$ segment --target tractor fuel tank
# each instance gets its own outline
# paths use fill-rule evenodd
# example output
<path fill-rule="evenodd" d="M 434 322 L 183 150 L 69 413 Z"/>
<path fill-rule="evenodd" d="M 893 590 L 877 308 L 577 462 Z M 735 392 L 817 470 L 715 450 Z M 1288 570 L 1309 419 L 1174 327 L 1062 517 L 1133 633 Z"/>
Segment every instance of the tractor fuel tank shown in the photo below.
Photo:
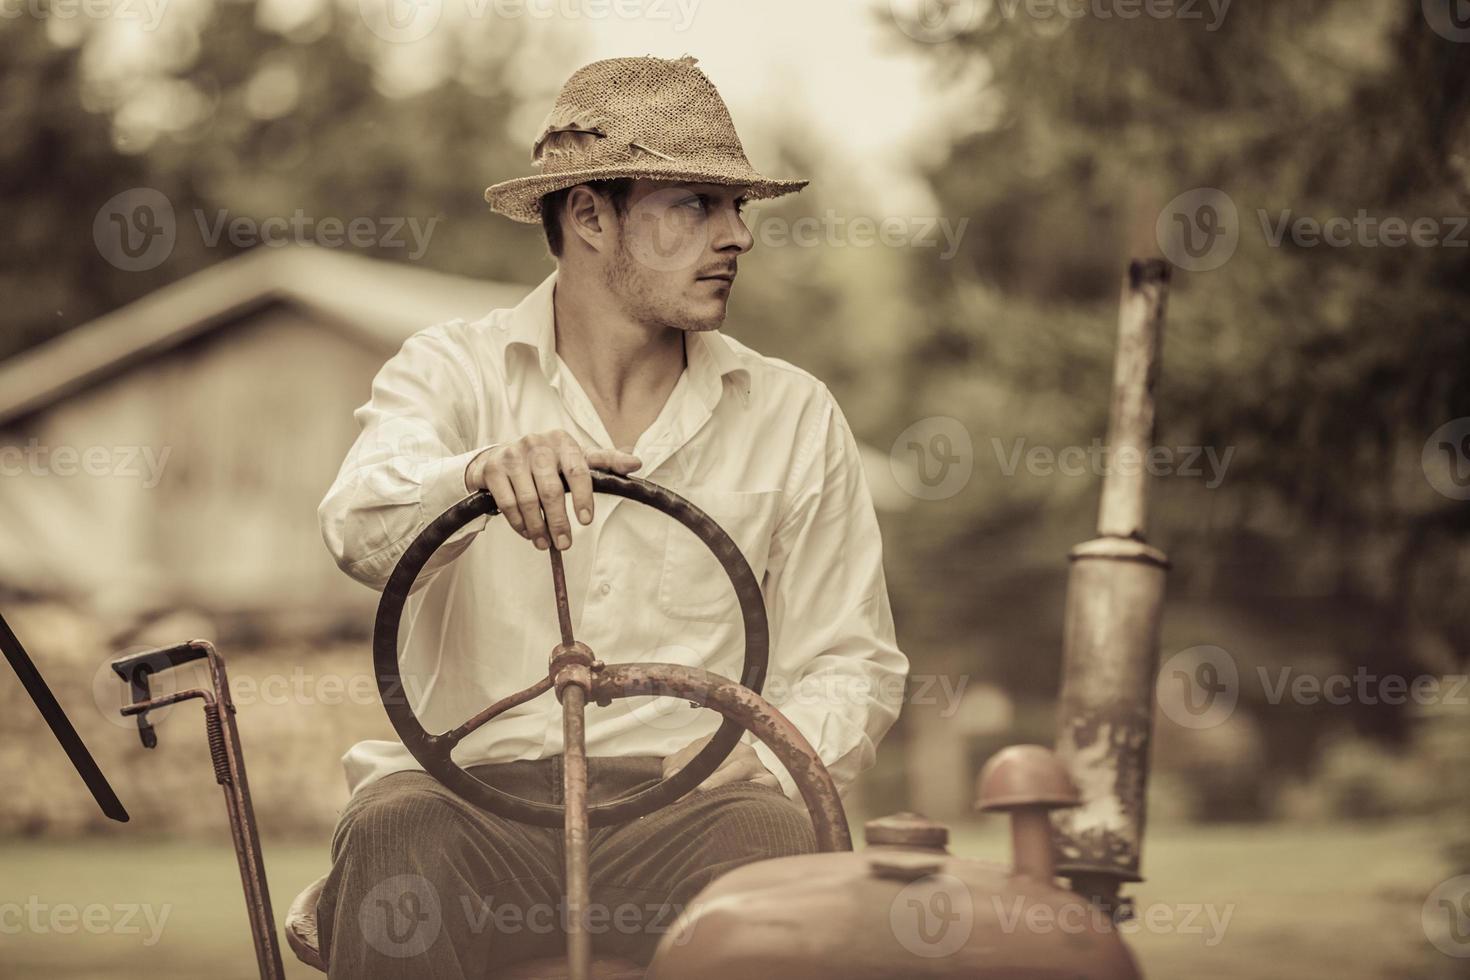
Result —
<path fill-rule="evenodd" d="M 979 809 L 1009 811 L 1013 834 L 1012 867 L 951 855 L 946 827 L 907 813 L 868 822 L 864 851 L 813 854 L 755 862 L 727 873 L 701 892 L 662 941 L 647 975 L 648 980 L 713 980 L 849 978 L 853 980 L 921 980 L 933 978 L 1023 978 L 1030 980 L 1134 980 L 1141 975 L 1111 920 L 1090 901 L 1056 884 L 1048 811 L 1077 804 L 1078 796 L 1063 766 L 1046 748 L 1020 745 L 996 754 L 981 775 Z"/>

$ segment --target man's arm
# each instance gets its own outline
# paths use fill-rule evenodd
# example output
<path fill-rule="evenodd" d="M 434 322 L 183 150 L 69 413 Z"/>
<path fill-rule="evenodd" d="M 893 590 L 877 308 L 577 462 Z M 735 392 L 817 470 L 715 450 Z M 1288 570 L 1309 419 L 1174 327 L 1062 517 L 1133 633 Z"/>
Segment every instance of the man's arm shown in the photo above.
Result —
<path fill-rule="evenodd" d="M 791 681 L 786 694 L 768 684 L 774 703 L 815 747 L 841 789 L 874 762 L 876 746 L 898 715 L 909 661 L 897 646 L 883 569 L 880 533 L 855 440 L 836 402 L 824 391 L 824 404 L 804 446 L 798 450 L 796 485 L 785 516 L 773 540 L 766 585 L 772 635 L 773 670 Z M 757 743 L 755 749 L 765 767 L 777 776 L 786 795 L 799 800 L 795 784 L 769 748 Z"/>
<path fill-rule="evenodd" d="M 526 434 L 503 443 L 481 445 L 484 394 L 476 370 L 457 333 L 467 328 L 460 320 L 416 334 L 374 379 L 371 399 L 354 414 L 362 430 L 317 512 L 323 536 L 339 567 L 358 580 L 380 591 L 408 545 L 427 524 L 473 491 L 488 490 L 512 528 L 544 550 L 554 542 L 563 549 L 570 544 L 563 475 L 570 487 L 580 523 L 590 524 L 595 506 L 589 469 L 594 467 L 626 474 L 642 466 L 637 456 L 610 450 L 583 450 L 569 434 L 560 430 Z M 480 517 L 457 532 L 433 555 L 414 584 L 415 591 L 461 554 L 487 521 Z"/>
<path fill-rule="evenodd" d="M 475 446 L 482 396 L 455 330 L 464 326 L 458 321 L 415 334 L 374 378 L 370 400 L 354 412 L 361 431 L 319 507 L 318 518 L 325 543 L 340 568 L 359 581 L 381 591 L 400 556 L 424 526 L 469 493 L 465 475 L 467 465 L 485 446 Z M 421 585 L 462 552 L 486 523 L 482 517 L 463 528 L 431 557 L 416 585 Z"/>

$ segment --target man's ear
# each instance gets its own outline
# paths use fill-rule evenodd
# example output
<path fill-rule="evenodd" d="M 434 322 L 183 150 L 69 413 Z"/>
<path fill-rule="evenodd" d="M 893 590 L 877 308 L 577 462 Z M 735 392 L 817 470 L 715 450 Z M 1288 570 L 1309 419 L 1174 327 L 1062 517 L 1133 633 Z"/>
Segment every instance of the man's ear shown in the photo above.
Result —
<path fill-rule="evenodd" d="M 577 185 L 570 190 L 566 202 L 564 214 L 574 234 L 595 251 L 605 251 L 611 246 L 615 233 L 616 212 L 609 200 L 585 185 Z"/>

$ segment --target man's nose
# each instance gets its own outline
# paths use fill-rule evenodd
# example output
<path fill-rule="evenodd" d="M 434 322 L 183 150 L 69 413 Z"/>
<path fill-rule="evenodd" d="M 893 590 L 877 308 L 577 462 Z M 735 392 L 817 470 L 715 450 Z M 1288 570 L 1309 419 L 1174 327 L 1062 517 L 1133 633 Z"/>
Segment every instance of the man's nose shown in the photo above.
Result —
<path fill-rule="evenodd" d="M 745 253 L 753 247 L 753 237 L 741 214 L 733 206 L 724 210 L 721 218 L 713 222 L 712 247 L 717 251 L 737 255 Z"/>

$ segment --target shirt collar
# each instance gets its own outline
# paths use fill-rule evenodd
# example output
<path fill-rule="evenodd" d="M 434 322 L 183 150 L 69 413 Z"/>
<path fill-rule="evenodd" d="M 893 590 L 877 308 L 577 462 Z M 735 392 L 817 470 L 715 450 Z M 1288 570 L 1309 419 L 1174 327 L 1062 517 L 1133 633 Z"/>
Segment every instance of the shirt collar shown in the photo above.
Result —
<path fill-rule="evenodd" d="M 720 398 L 727 376 L 743 401 L 748 400 L 751 384 L 751 373 L 726 337 L 718 330 L 685 332 L 686 357 L 691 378 L 696 390 L 711 410 Z M 519 347 L 528 349 L 536 359 L 543 375 L 549 379 L 555 375 L 556 363 L 553 296 L 558 273 L 553 270 L 511 313 L 505 350 L 506 366 L 509 370 L 513 350 Z"/>

